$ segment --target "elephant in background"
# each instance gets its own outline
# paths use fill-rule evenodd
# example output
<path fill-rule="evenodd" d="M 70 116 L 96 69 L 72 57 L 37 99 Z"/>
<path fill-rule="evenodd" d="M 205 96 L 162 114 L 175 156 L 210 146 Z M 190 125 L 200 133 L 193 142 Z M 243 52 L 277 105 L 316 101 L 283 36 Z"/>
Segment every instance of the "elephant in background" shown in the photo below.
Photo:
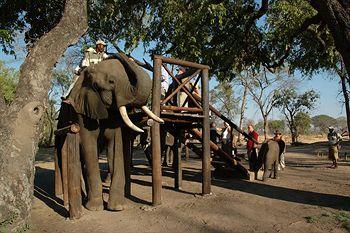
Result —
<path fill-rule="evenodd" d="M 277 142 L 273 140 L 268 140 L 267 142 L 263 143 L 259 151 L 258 156 L 257 166 L 255 168 L 255 177 L 257 177 L 257 173 L 260 168 L 264 165 L 264 171 L 262 181 L 266 181 L 267 177 L 270 177 L 272 174 L 272 169 L 274 172 L 273 176 L 276 180 L 278 178 L 278 174 L 279 154 L 280 148 L 278 142 Z"/>
<path fill-rule="evenodd" d="M 149 117 L 158 122 L 163 123 L 163 121 L 149 110 L 145 105 L 151 92 L 152 84 L 151 80 L 146 72 L 124 54 L 120 53 L 116 59 L 105 60 L 97 64 L 88 67 L 83 71 L 68 97 L 70 105 L 70 113 L 74 112 L 76 116 L 67 121 L 67 116 L 60 113 L 58 128 L 63 127 L 68 124 L 68 121 L 80 123 L 80 143 L 82 159 L 85 164 L 86 171 L 87 191 L 87 199 L 86 208 L 90 210 L 103 210 L 102 183 L 99 169 L 98 154 L 98 138 L 103 137 L 107 142 L 107 154 L 111 176 L 111 181 L 107 209 L 116 211 L 121 210 L 125 207 L 125 197 L 130 191 L 127 183 L 129 179 L 129 164 L 130 160 L 126 145 L 130 145 L 129 137 L 131 130 L 142 132 L 144 131 L 132 123 L 128 116 L 127 109 L 134 108 L 141 108 Z"/>

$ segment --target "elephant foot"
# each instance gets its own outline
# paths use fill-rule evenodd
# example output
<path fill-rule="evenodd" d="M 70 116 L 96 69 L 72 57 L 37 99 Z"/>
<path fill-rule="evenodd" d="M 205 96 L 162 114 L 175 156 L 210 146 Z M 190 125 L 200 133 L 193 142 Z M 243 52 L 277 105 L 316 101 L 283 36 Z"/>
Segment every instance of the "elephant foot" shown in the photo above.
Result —
<path fill-rule="evenodd" d="M 108 202 L 107 209 L 111 211 L 121 211 L 127 209 L 126 201 L 125 198 L 117 199 L 110 198 Z"/>
<path fill-rule="evenodd" d="M 85 206 L 88 210 L 93 211 L 98 211 L 103 210 L 103 202 L 102 198 L 95 198 L 93 199 L 89 199 Z"/>

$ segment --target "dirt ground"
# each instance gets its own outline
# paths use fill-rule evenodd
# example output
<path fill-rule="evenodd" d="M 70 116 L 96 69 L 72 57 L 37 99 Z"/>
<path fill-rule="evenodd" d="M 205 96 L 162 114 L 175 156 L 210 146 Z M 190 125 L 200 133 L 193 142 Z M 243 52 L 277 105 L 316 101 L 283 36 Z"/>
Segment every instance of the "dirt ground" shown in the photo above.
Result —
<path fill-rule="evenodd" d="M 326 152 L 327 148 L 325 142 L 318 142 L 296 147 L 288 147 L 286 158 L 287 166 L 278 180 L 270 179 L 266 182 L 235 179 L 225 180 L 212 178 L 212 195 L 203 197 L 199 194 L 201 190 L 201 161 L 194 156 L 188 161 L 183 161 L 183 186 L 181 191 L 174 190 L 174 183 L 173 174 L 170 168 L 163 168 L 163 178 L 162 205 L 154 209 L 150 204 L 152 199 L 151 172 L 141 152 L 136 153 L 134 160 L 135 166 L 132 173 L 132 198 L 129 209 L 119 212 L 102 211 L 92 212 L 85 209 L 81 219 L 72 221 L 67 218 L 68 212 L 62 205 L 62 201 L 54 196 L 54 166 L 52 160 L 52 150 L 41 150 L 37 157 L 35 185 L 35 196 L 32 214 L 32 224 L 30 232 L 189 232 L 334 232 L 350 232 L 350 142 L 344 142 L 341 155 L 347 152 L 349 159 L 342 158 L 338 169 L 329 168 L 330 163 L 327 159 Z M 105 170 L 105 160 L 101 166 Z M 106 201 L 109 194 L 104 193 Z"/>

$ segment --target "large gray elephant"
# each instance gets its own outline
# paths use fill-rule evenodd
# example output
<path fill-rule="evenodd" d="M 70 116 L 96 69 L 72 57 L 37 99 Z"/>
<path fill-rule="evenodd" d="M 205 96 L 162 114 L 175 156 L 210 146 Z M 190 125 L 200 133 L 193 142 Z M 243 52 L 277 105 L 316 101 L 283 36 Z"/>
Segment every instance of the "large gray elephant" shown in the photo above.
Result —
<path fill-rule="evenodd" d="M 278 178 L 278 174 L 279 154 L 279 150 L 280 150 L 278 142 L 277 142 L 273 140 L 268 140 L 267 142 L 263 143 L 259 151 L 258 157 L 258 161 L 257 165 L 255 169 L 255 175 L 257 178 L 257 172 L 263 165 L 264 167 L 264 171 L 262 181 L 266 181 L 267 177 L 272 175 L 272 169 L 274 172 L 274 178 L 276 179 Z"/>
<path fill-rule="evenodd" d="M 107 153 L 111 175 L 111 181 L 107 208 L 110 210 L 122 210 L 125 205 L 125 195 L 129 192 L 126 188 L 126 183 L 128 164 L 123 164 L 131 158 L 125 157 L 126 151 L 123 146 L 129 144 L 128 135 L 133 130 L 143 132 L 140 128 L 133 124 L 128 116 L 127 109 L 132 108 L 140 108 L 152 119 L 162 123 L 163 121 L 149 110 L 145 105 L 150 94 L 152 85 L 151 80 L 147 73 L 134 62 L 126 57 L 124 54 L 119 54 L 118 59 L 109 59 L 88 67 L 83 71 L 71 92 L 68 99 L 72 107 L 77 114 L 77 118 L 70 121 L 76 121 L 80 124 L 81 154 L 86 167 L 87 183 L 87 199 L 86 208 L 90 210 L 103 210 L 102 183 L 100 175 L 98 159 L 98 141 L 99 137 L 103 137 L 107 142 Z M 58 128 L 67 124 L 67 117 L 60 113 Z"/>

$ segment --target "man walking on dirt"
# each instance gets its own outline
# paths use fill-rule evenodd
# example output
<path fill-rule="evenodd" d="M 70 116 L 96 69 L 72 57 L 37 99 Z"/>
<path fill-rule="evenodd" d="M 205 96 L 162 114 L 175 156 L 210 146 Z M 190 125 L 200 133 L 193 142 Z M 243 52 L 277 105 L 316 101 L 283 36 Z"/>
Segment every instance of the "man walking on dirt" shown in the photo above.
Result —
<path fill-rule="evenodd" d="M 339 144 L 342 139 L 341 135 L 336 132 L 335 133 L 334 127 L 330 126 L 329 128 L 329 132 L 327 136 L 328 140 L 329 148 L 329 159 L 332 160 L 333 164 L 332 164 L 331 168 L 337 168 L 338 153 L 339 153 L 340 146 Z"/>
<path fill-rule="evenodd" d="M 248 139 L 247 144 L 247 155 L 249 162 L 249 168 L 250 170 L 254 170 L 257 162 L 257 155 L 256 146 L 257 146 L 252 140 Z M 259 137 L 258 133 L 254 130 L 254 128 L 252 124 L 249 124 L 248 127 L 248 135 L 258 141 L 258 137 Z"/>

